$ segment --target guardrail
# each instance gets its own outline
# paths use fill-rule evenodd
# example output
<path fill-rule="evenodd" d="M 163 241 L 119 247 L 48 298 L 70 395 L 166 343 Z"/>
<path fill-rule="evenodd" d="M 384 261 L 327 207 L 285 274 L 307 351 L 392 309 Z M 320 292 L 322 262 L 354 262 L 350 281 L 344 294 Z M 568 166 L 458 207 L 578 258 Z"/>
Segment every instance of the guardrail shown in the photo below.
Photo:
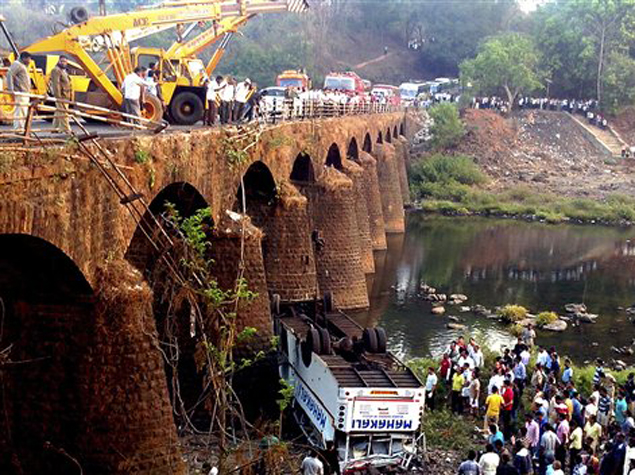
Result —
<path fill-rule="evenodd" d="M 404 112 L 406 107 L 399 105 L 383 104 L 375 102 L 355 102 L 341 103 L 327 100 L 309 99 L 305 100 L 289 99 L 284 101 L 281 105 L 277 102 L 273 103 L 272 107 L 261 107 L 261 119 L 268 123 L 276 123 L 282 121 L 289 121 L 309 119 L 314 119 L 373 114 L 396 112 Z"/>
<path fill-rule="evenodd" d="M 70 122 L 86 120 L 112 125 L 123 129 L 152 131 L 158 133 L 168 127 L 168 123 L 164 121 L 157 122 L 122 112 L 86 103 L 30 93 L 13 92 L 3 91 L 0 95 L 0 106 L 5 110 L 26 105 L 28 110 L 23 118 L 4 117 L 4 121 L 14 123 L 18 121 L 21 126 L 11 129 L 0 129 L 0 140 L 4 139 L 10 141 L 22 141 L 25 145 L 29 143 L 36 143 L 41 145 L 64 142 L 66 140 L 59 138 L 43 138 L 38 136 L 39 133 L 52 133 L 53 129 L 39 129 L 34 127 L 34 122 L 38 120 L 52 120 L 56 118 L 68 118 Z M 18 102 L 16 98 L 29 98 L 29 105 Z M 66 108 L 57 107 L 56 104 L 64 104 Z"/>
<path fill-rule="evenodd" d="M 110 125 L 124 130 L 160 132 L 168 127 L 168 122 L 163 120 L 159 122 L 98 106 L 81 102 L 56 98 L 49 96 L 27 93 L 0 91 L 0 108 L 5 111 L 4 117 L 0 116 L 5 122 L 15 123 L 15 119 L 10 111 L 14 107 L 25 106 L 15 98 L 29 98 L 26 115 L 16 120 L 22 122 L 18 128 L 0 129 L 0 141 L 11 142 L 21 141 L 25 144 L 42 145 L 63 143 L 66 139 L 61 137 L 41 136 L 41 134 L 51 134 L 56 131 L 51 128 L 37 128 L 37 120 L 52 120 L 56 118 L 68 118 L 71 123 L 78 121 L 90 121 Z M 351 101 L 344 103 L 328 100 L 309 99 L 305 100 L 293 99 L 286 99 L 282 101 L 276 101 L 270 107 L 263 102 L 249 121 L 241 120 L 226 121 L 222 126 L 256 123 L 260 125 L 275 124 L 282 122 L 387 113 L 404 111 L 406 107 L 374 102 L 357 102 Z M 57 106 L 64 103 L 64 108 Z"/>

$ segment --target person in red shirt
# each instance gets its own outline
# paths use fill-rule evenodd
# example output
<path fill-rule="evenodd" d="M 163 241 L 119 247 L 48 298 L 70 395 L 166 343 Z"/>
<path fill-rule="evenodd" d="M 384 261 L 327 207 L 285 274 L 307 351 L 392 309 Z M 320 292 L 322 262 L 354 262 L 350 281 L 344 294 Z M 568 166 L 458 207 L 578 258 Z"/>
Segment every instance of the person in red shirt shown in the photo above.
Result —
<path fill-rule="evenodd" d="M 503 432 L 506 439 L 510 438 L 512 431 L 511 432 L 512 418 L 512 413 L 514 398 L 514 393 L 511 381 L 506 379 L 504 383 L 502 394 L 503 400 L 504 401 L 503 406 L 501 412 L 503 427 Z"/>
<path fill-rule="evenodd" d="M 439 373 L 442 380 L 447 381 L 448 381 L 450 377 L 451 367 L 452 363 L 448 354 L 444 352 L 440 366 Z"/>

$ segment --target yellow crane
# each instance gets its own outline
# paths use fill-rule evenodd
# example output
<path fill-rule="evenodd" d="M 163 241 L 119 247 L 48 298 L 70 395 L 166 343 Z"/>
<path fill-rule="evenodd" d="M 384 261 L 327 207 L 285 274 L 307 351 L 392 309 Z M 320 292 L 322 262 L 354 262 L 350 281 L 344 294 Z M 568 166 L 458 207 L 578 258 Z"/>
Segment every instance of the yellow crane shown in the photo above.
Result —
<path fill-rule="evenodd" d="M 118 110 L 123 102 L 123 96 L 118 86 L 135 67 L 156 63 L 160 72 L 159 82 L 169 117 L 173 123 L 191 125 L 200 120 L 204 111 L 205 91 L 203 85 L 204 78 L 211 73 L 224 50 L 223 43 L 206 67 L 195 55 L 222 36 L 226 39 L 250 18 L 256 14 L 287 12 L 305 12 L 308 8 L 307 0 L 184 0 L 166 2 L 155 7 L 117 14 L 89 17 L 84 7 L 77 7 L 71 10 L 71 20 L 77 23 L 58 33 L 36 42 L 23 49 L 34 54 L 64 53 L 75 59 L 92 80 L 82 100 L 89 103 Z M 180 33 L 185 26 L 203 22 L 211 22 L 213 26 L 192 40 L 175 44 L 166 51 L 160 49 L 139 47 L 131 50 L 129 42 L 173 27 Z M 160 114 L 162 110 L 156 99 L 148 95 L 146 113 L 147 118 L 159 119 L 152 114 Z M 106 67 L 102 69 L 94 57 L 99 53 L 105 54 Z"/>

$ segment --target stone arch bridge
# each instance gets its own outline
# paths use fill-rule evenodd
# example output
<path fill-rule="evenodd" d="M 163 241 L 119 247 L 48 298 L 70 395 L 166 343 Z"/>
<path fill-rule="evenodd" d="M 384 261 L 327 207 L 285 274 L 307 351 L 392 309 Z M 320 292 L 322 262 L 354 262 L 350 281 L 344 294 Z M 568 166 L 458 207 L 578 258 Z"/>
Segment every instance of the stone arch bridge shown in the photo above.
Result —
<path fill-rule="evenodd" d="M 77 463 L 85 473 L 183 473 L 163 358 L 155 344 L 162 303 L 156 291 L 157 267 L 161 251 L 154 249 L 98 169 L 71 142 L 65 147 L 29 151 L 0 149 L 0 408 L 0 473 L 79 473 Z M 257 327 L 261 342 L 272 335 L 268 294 L 277 293 L 286 301 L 303 301 L 332 291 L 336 306 L 346 310 L 369 306 L 365 275 L 373 272 L 373 250 L 386 249 L 386 233 L 404 232 L 404 203 L 408 198 L 406 168 L 409 138 L 414 132 L 414 120 L 404 112 L 283 124 L 263 130 L 257 141 L 221 130 L 205 130 L 102 141 L 127 179 L 145 198 L 152 212 L 160 214 L 169 201 L 186 217 L 199 208 L 210 207 L 214 225 L 212 250 L 218 282 L 228 287 L 234 283 L 241 242 L 237 224 L 246 210 L 245 278 L 259 296 L 239 311 L 239 324 Z"/>

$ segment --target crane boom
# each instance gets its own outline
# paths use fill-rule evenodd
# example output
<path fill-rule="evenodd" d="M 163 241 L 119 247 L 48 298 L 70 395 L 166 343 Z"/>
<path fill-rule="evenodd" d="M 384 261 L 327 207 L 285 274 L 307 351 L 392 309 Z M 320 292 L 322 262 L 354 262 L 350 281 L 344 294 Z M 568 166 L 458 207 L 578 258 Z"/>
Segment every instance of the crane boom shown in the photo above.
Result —
<path fill-rule="evenodd" d="M 307 0 L 175 0 L 156 6 L 131 12 L 92 17 L 69 27 L 58 33 L 38 41 L 24 49 L 32 53 L 63 53 L 74 57 L 94 83 L 119 107 L 124 101 L 120 90 L 107 74 L 110 70 L 120 85 L 125 76 L 130 73 L 134 66 L 129 45 L 130 41 L 173 27 L 179 27 L 198 22 L 213 22 L 213 26 L 189 41 L 176 43 L 166 52 L 155 48 L 156 53 L 169 68 L 171 61 L 187 61 L 192 64 L 199 60 L 193 56 L 225 34 L 224 40 L 205 69 L 210 72 L 219 61 L 232 34 L 250 18 L 257 14 L 285 12 L 301 13 L 309 8 Z M 171 99 L 181 85 L 192 88 L 201 87 L 199 74 L 189 74 L 181 80 L 178 76 L 163 85 L 161 90 L 168 92 Z M 104 50 L 110 64 L 103 70 L 90 53 Z M 189 90 L 190 98 L 199 92 Z M 190 106 L 183 106 L 182 111 L 192 110 Z M 189 85 L 182 82 L 189 81 Z"/>

